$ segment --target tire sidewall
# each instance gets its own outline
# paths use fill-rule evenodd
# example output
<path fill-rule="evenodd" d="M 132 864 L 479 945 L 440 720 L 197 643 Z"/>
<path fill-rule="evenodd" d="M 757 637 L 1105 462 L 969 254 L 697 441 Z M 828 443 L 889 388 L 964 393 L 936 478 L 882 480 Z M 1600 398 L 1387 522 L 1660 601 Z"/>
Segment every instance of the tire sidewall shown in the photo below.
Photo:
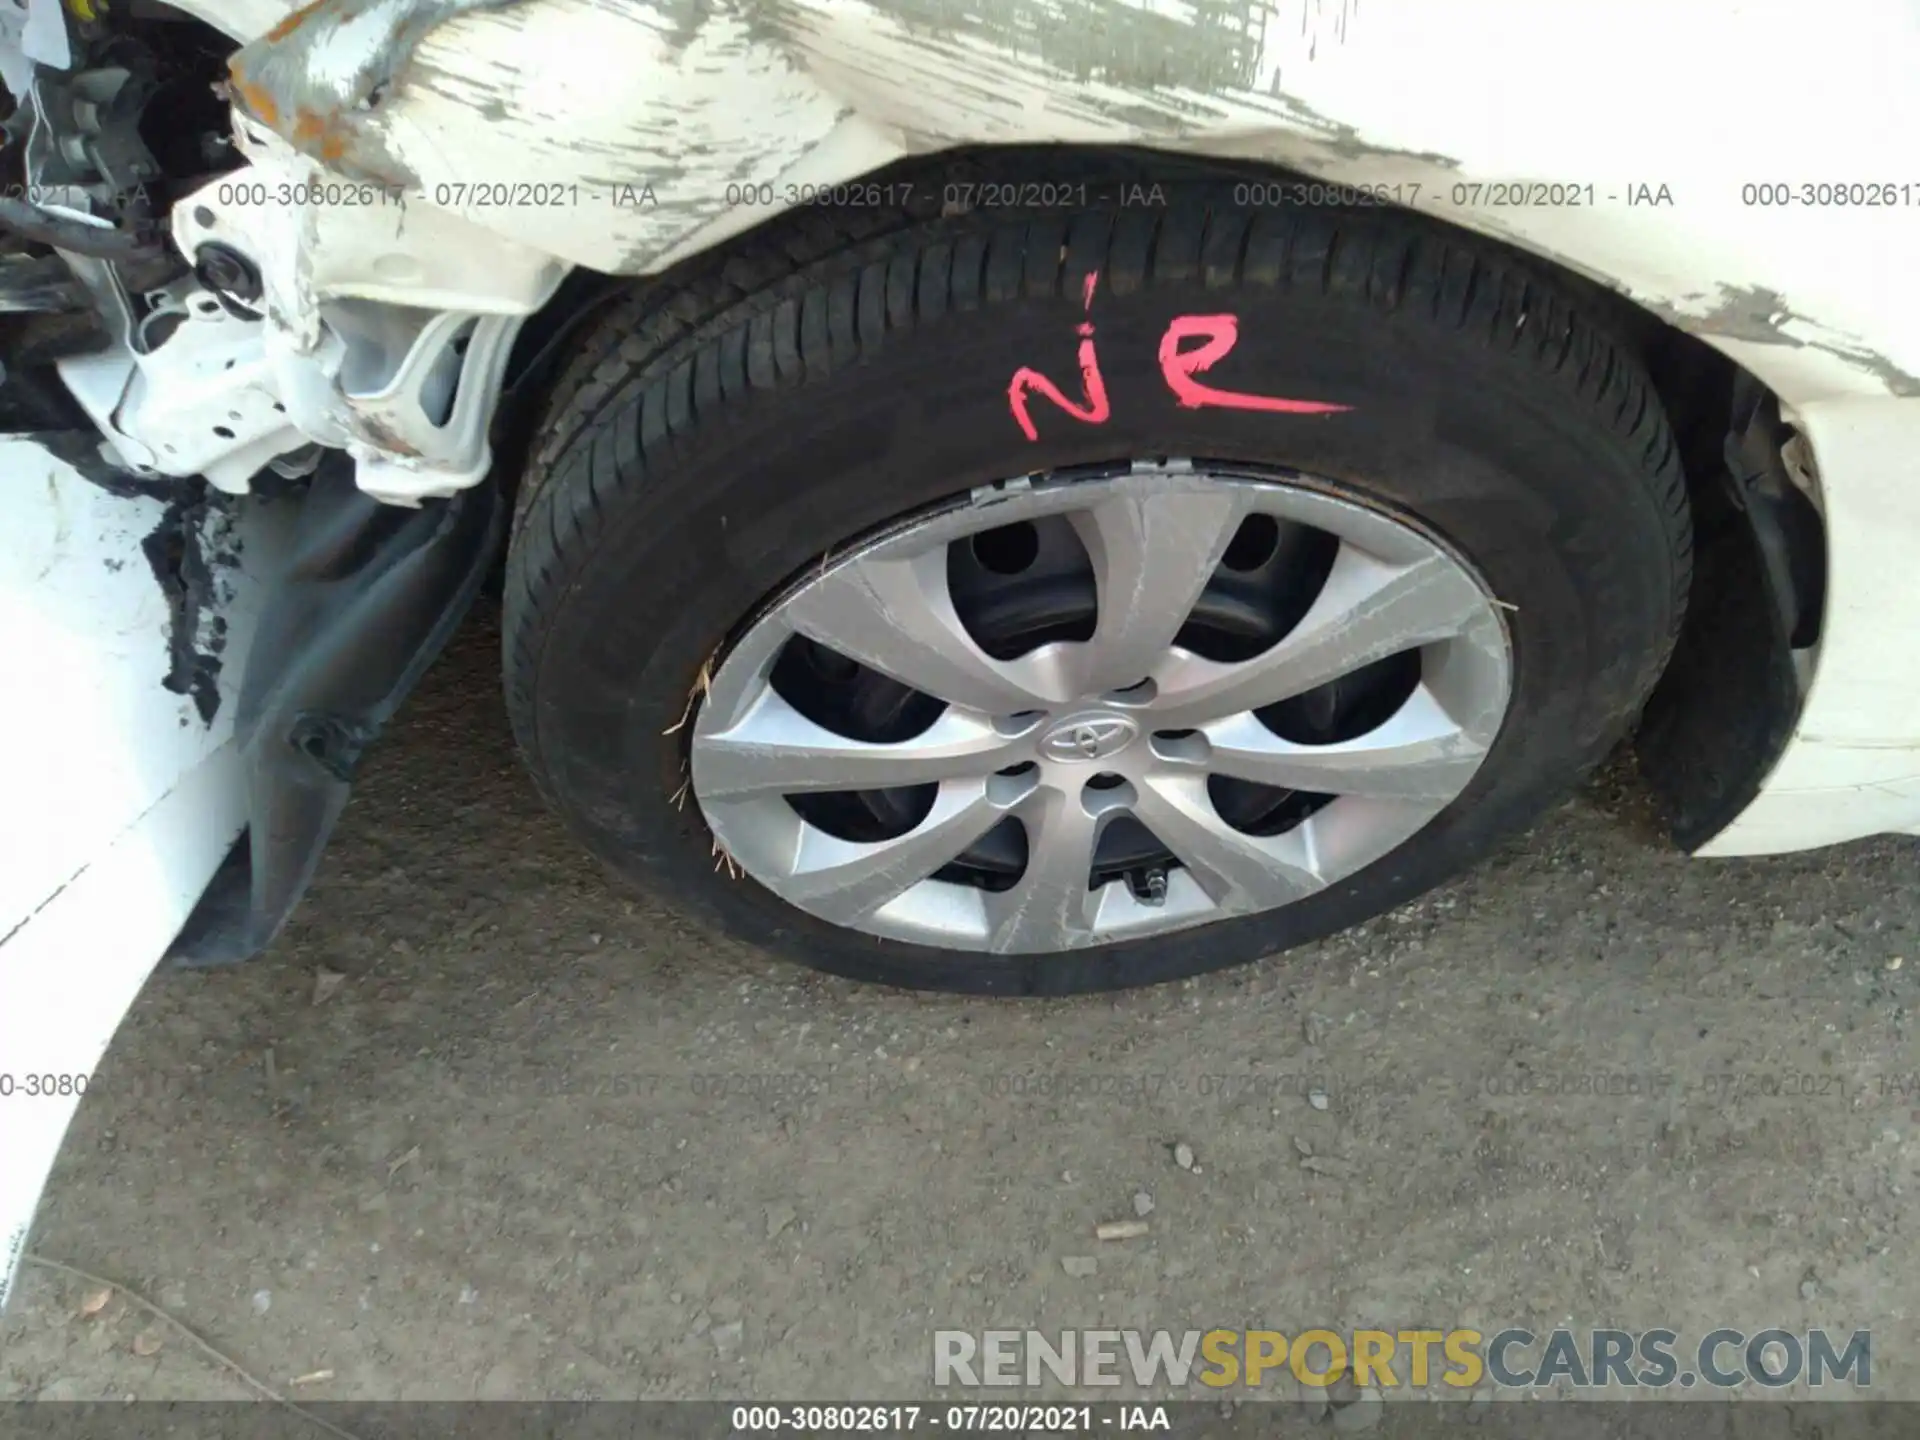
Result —
<path fill-rule="evenodd" d="M 668 366 L 557 461 L 554 483 L 572 466 L 646 463 L 650 484 L 625 486 L 573 550 L 545 619 L 533 689 L 533 757 L 562 812 L 608 864 L 707 911 L 742 936 L 854 978 L 941 989 L 1039 994 L 1153 983 L 1259 957 L 1357 923 L 1456 872 L 1555 798 L 1621 734 L 1653 678 L 1674 626 L 1670 535 L 1636 454 L 1573 385 L 1493 340 L 1311 292 L 1209 289 L 1196 282 L 1115 293 L 1004 301 L 930 316 L 874 345 L 836 344 L 831 314 L 797 370 L 782 353 L 755 357 L 784 383 L 699 414 L 697 357 Z M 1294 469 L 1335 494 L 1409 518 L 1464 557 L 1501 605 L 1515 656 L 1510 711 L 1486 762 L 1454 804 L 1390 855 L 1318 894 L 1276 911 L 1095 949 L 1043 956 L 986 956 L 884 940 L 814 920 L 723 865 L 686 785 L 686 747 L 701 681 L 738 633 L 790 580 L 880 525 L 1021 475 L 1171 456 Z M 1180 406 L 1162 374 L 1158 348 L 1171 320 L 1189 314 L 1237 316 L 1239 341 L 1202 379 L 1212 387 L 1350 406 L 1326 417 Z M 1009 380 L 1031 365 L 1078 401 L 1077 326 L 1090 322 L 1111 416 L 1087 425 L 1036 395 L 1029 409 L 1040 439 L 1028 442 L 1009 409 Z"/>

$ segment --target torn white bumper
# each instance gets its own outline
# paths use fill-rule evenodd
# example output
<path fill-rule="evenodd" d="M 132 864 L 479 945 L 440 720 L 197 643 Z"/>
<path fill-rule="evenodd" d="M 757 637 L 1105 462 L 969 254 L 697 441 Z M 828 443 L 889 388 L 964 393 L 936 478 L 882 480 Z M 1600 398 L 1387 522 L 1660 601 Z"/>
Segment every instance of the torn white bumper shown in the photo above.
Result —
<path fill-rule="evenodd" d="M 15 1272 L 39 1196 L 74 1108 L 122 1018 L 244 824 L 244 785 L 230 736 L 230 685 L 246 656 L 262 573 L 270 573 L 280 543 L 272 507 L 241 500 L 221 520 L 180 515 L 157 500 L 113 496 L 34 442 L 0 439 L 0 634 L 13 687 L 0 713 L 0 913 L 0 1302 Z M 204 539 L 210 564 L 201 598 L 173 604 L 155 574 L 180 563 L 175 543 L 188 528 Z"/>

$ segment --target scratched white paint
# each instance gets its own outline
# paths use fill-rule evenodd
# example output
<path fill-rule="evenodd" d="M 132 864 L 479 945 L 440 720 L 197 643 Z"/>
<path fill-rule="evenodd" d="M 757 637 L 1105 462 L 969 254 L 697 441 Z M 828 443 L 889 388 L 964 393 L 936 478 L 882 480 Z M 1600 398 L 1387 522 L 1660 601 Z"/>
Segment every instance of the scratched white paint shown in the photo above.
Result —
<path fill-rule="evenodd" d="M 413 0 L 379 0 L 341 23 L 320 31 L 309 57 L 307 79 L 329 90 L 341 104 L 353 99 L 353 81 L 377 59 L 384 44 L 402 19 L 414 6 Z"/>
<path fill-rule="evenodd" d="M 1534 0 L 1253 0 L 1237 10 L 1199 0 L 798 1 L 675 6 L 626 0 L 527 0 L 458 18 L 430 34 L 392 97 L 360 122 L 422 182 L 415 206 L 477 186 L 533 182 L 580 188 L 565 204 L 445 205 L 519 250 L 614 272 L 647 273 L 769 217 L 788 183 L 834 184 L 902 156 L 980 142 L 1125 144 L 1266 160 L 1331 180 L 1421 186 L 1414 208 L 1552 257 L 1695 329 L 1768 381 L 1794 409 L 1817 456 L 1833 573 L 1826 633 L 1798 732 L 1756 803 L 1703 854 L 1784 850 L 1884 830 L 1920 830 L 1920 646 L 1920 590 L 1907 581 L 1920 546 L 1920 399 L 1889 399 L 1889 383 L 1920 372 L 1920 203 L 1885 209 L 1759 209 L 1742 202 L 1745 182 L 1920 182 L 1907 163 L 1920 120 L 1920 7 L 1911 0 L 1850 0 L 1842 24 L 1793 0 L 1637 0 L 1551 5 Z M 0 629 L 36 703 L 0 709 L 0 753 L 36 757 L 0 774 L 0 813 L 35 817 L 0 836 L 0 1061 L 7 1071 L 90 1072 L 127 1005 L 239 828 L 241 793 L 222 712 L 211 731 L 158 685 L 163 611 L 136 544 L 156 507 L 109 499 L 33 449 L 5 445 L 0 493 Z M 0 1273 L 20 1244 L 73 1103 L 11 1100 L 0 1112 Z M 319 46 L 310 75 L 342 96 L 404 0 L 384 0 Z M 1489 210 L 1455 202 L 1454 184 L 1534 180 L 1594 187 L 1593 206 Z M 282 264 L 363 288 L 362 251 L 302 223 L 287 226 Z M 294 8 L 284 0 L 187 0 L 188 8 L 238 38 L 257 37 Z M 228 676 L 244 653 L 250 606 L 232 606 Z M 744 204 L 728 187 L 765 182 L 776 204 Z M 1670 207 L 1627 203 L 1641 185 L 1668 188 Z M 421 266 L 446 247 L 386 247 Z M 456 270 L 452 289 L 488 288 Z"/>
<path fill-rule="evenodd" d="M 741 209 L 749 225 L 776 213 L 772 206 L 728 204 L 729 184 L 771 182 L 796 165 L 834 129 L 844 109 L 773 45 L 754 41 L 741 18 L 722 12 L 683 38 L 650 6 L 612 8 L 587 0 L 543 0 L 540 14 L 518 7 L 468 14 L 440 28 L 421 47 L 410 85 L 370 123 L 429 196 L 444 184 L 451 208 L 484 227 L 573 261 L 617 272 L 652 264 L 701 226 Z M 571 188 L 557 203 L 461 203 L 458 188 L 519 182 Z M 902 152 L 890 147 L 846 154 L 844 160 L 864 171 Z M 482 123 L 474 112 L 484 107 L 499 118 Z M 652 196 L 624 187 L 652 183 Z M 603 69 L 600 57 L 620 57 Z"/>
<path fill-rule="evenodd" d="M 566 204 L 446 206 L 527 250 L 610 271 L 653 271 L 772 214 L 728 195 L 730 185 L 845 181 L 900 156 L 981 142 L 1125 144 L 1262 159 L 1333 180 L 1422 186 L 1414 207 L 1557 259 L 1696 329 L 1768 381 L 1795 409 L 1818 459 L 1833 565 L 1827 630 L 1799 731 L 1756 804 L 1704 853 L 1780 850 L 1885 829 L 1920 830 L 1920 648 L 1886 641 L 1920 632 L 1920 592 L 1905 581 L 1920 543 L 1920 400 L 1887 398 L 1890 374 L 1920 374 L 1920 203 L 1892 209 L 1757 209 L 1742 203 L 1744 182 L 1920 182 L 1905 165 L 1920 124 L 1920 8 L 1906 0 L 1852 0 L 1840 25 L 1785 0 L 1540 5 L 1537 0 L 1274 0 L 1232 12 L 1183 0 L 994 0 L 969 8 L 909 0 L 717 5 L 682 23 L 662 4 L 529 0 L 456 19 L 429 35 L 393 97 L 365 124 L 421 180 L 422 198 L 515 181 L 581 188 Z M 0 779 L 6 812 L 39 818 L 0 837 L 0 1034 L 6 1067 L 86 1071 L 240 823 L 223 716 L 211 733 L 158 685 L 160 609 L 135 542 L 153 507 L 108 500 L 57 465 L 15 454 L 8 473 L 42 476 L 0 491 L 0 619 L 41 703 L 0 709 L 6 752 L 41 757 Z M 0 1106 L 0 1248 L 22 1233 L 72 1105 Z M 1593 186 L 1597 204 L 1577 209 L 1484 209 L 1455 203 L 1453 185 L 1524 179 Z M 322 44 L 311 72 L 341 94 L 401 0 L 385 0 Z M 259 35 L 293 7 L 278 0 L 190 0 L 190 8 L 240 39 Z M 1639 185 L 1668 188 L 1670 207 L 1627 204 Z M 1730 321 L 1729 295 L 1756 297 Z"/>
<path fill-rule="evenodd" d="M 124 1012 L 241 827 L 242 785 L 230 744 L 231 692 L 208 727 L 186 699 L 164 690 L 167 609 L 138 545 L 161 513 L 157 502 L 113 498 L 33 444 L 0 439 L 0 597 L 0 630 L 20 692 L 0 712 L 0 807 L 0 977 L 0 1072 L 15 1077 L 15 1093 L 0 1105 L 0 1292 L 14 1242 L 24 1231 L 74 1105 L 72 1097 L 28 1098 L 20 1079 L 29 1074 L 86 1074 L 92 1070 Z M 229 683 L 251 640 L 256 586 L 236 572 L 234 600 L 227 606 Z M 252 564 L 271 565 L 280 539 L 256 505 L 240 536 Z"/>
<path fill-rule="evenodd" d="M 1794 317 L 1778 326 L 1801 347 L 1712 336 L 1792 401 L 1888 392 L 1881 376 L 1815 346 L 1881 357 L 1880 368 L 1920 375 L 1920 285 L 1906 259 L 1920 244 L 1920 204 L 1890 209 L 1755 209 L 1741 200 L 1745 182 L 1872 181 L 1920 185 L 1905 169 L 1907 137 L 1920 132 L 1920 12 L 1910 0 L 1855 0 L 1843 25 L 1813 24 L 1804 5 L 1776 0 L 1540 5 L 1531 0 L 1277 0 L 1203 6 L 1184 0 L 1005 0 L 968 8 L 932 0 L 803 0 L 775 8 L 754 0 L 685 17 L 666 6 L 591 0 L 528 0 L 455 18 L 430 33 L 396 94 L 368 123 L 432 194 L 441 186 L 535 180 L 582 187 L 578 203 L 469 208 L 476 223 L 582 265 L 638 273 L 765 217 L 770 209 L 729 198 L 730 183 L 846 180 L 899 155 L 977 142 L 1127 144 L 1264 159 L 1331 179 L 1421 185 L 1416 208 L 1554 257 L 1704 331 L 1718 330 L 1726 291 L 1780 294 Z M 1520 180 L 1592 185 L 1597 204 L 1583 209 L 1493 209 L 1454 204 L 1454 183 Z M 1792 104 L 1754 102 L 1791 57 Z M 256 5 L 209 3 L 234 28 L 266 19 Z M 1637 186 L 1667 186 L 1671 207 L 1630 206 L 1626 197 Z M 611 186 L 654 180 L 652 200 L 621 206 Z M 837 170 L 826 171 L 816 152 L 832 137 Z M 363 52 L 342 40 L 339 70 Z"/>
<path fill-rule="evenodd" d="M 1162 16 L 1182 24 L 1193 24 L 1196 13 L 1194 7 L 1183 0 L 1114 0 L 1125 8 Z"/>
<path fill-rule="evenodd" d="M 993 0 L 970 7 L 930 0 L 801 0 L 773 8 L 757 0 L 708 8 L 590 0 L 527 0 L 458 17 L 432 32 L 374 123 L 385 146 L 421 179 L 423 197 L 516 180 L 580 187 L 564 205 L 453 205 L 471 222 L 537 251 L 609 271 L 651 271 L 760 221 L 774 208 L 740 201 L 739 184 L 833 183 L 902 155 L 979 142 L 1123 143 L 1263 159 L 1333 180 L 1420 186 L 1415 208 L 1539 252 L 1612 285 L 1719 345 L 1811 418 L 1841 399 L 1883 397 L 1920 368 L 1920 202 L 1874 209 L 1752 207 L 1741 194 L 1745 183 L 1872 182 L 1920 188 L 1905 162 L 1920 122 L 1920 7 L 1911 0 L 1853 0 L 1843 25 L 1817 21 L 1798 0 L 1635 0 L 1544 6 L 1533 0 L 1252 0 L 1238 8 L 1189 0 Z M 1875 563 L 1920 539 L 1920 523 L 1888 501 L 1911 479 L 1901 465 L 1920 429 L 1903 403 L 1872 412 L 1879 444 L 1851 444 L 1831 425 L 1814 437 L 1837 572 Z M 1853 672 L 1864 657 L 1830 637 L 1821 658 L 1815 698 L 1837 695 L 1890 752 L 1920 746 L 1920 717 L 1887 711 L 1889 689 Z M 1591 187 L 1595 204 L 1575 208 L 1485 208 L 1456 202 L 1455 186 L 1533 180 Z M 255 0 L 195 0 L 233 34 L 255 35 L 291 8 Z M 362 53 L 357 22 L 337 42 L 340 74 Z M 1755 102 L 1790 72 L 1790 103 Z M 1671 195 L 1669 205 L 1629 204 L 1638 187 Z M 1809 761 L 1798 742 L 1782 772 Z M 1879 624 L 1908 616 L 1896 599 Z"/>
<path fill-rule="evenodd" d="M 468 208 L 472 222 L 571 261 L 617 272 L 653 270 L 763 219 L 770 209 L 729 199 L 728 184 L 849 179 L 900 155 L 980 142 L 1128 143 L 1267 160 L 1329 179 L 1422 187 L 1414 207 L 1558 259 L 1698 331 L 1811 415 L 1824 401 L 1889 394 L 1889 375 L 1920 375 L 1920 207 L 1761 209 L 1743 203 L 1743 184 L 1868 181 L 1910 185 L 1907 137 L 1920 132 L 1920 6 L 1909 0 L 1855 0 L 1843 26 L 1816 22 L 1797 0 L 1637 0 L 1546 6 L 1531 0 L 1253 0 L 1238 8 L 1179 0 L 997 0 L 968 8 L 929 0 L 807 0 L 774 9 L 750 0 L 678 26 L 666 5 L 530 0 L 454 19 L 431 34 L 383 116 L 384 140 L 434 194 L 440 184 L 533 180 L 582 185 L 586 206 Z M 1905 405 L 1888 411 L 1879 447 L 1815 440 L 1825 505 L 1836 512 L 1833 565 L 1844 568 L 1904 477 L 1896 462 L 1916 427 Z M 1455 203 L 1455 185 L 1530 180 L 1593 187 L 1593 206 L 1488 209 Z M 1920 718 L 1879 716 L 1884 693 L 1867 686 L 1861 714 L 1896 747 L 1920 735 Z M 1829 642 L 1819 668 L 1822 693 L 1855 694 L 1852 653 Z M 244 0 L 210 4 L 237 34 L 277 19 Z M 613 205 L 610 185 L 652 180 L 651 202 Z M 1790 64 L 1792 104 L 1754 102 Z M 1667 189 L 1671 205 L 1628 204 L 1638 186 Z M 1920 539 L 1902 515 L 1887 544 Z"/>
<path fill-rule="evenodd" d="M 1920 605 L 1897 580 L 1920 550 L 1920 519 L 1907 503 L 1920 428 L 1911 404 L 1886 399 L 1920 371 L 1920 174 L 1906 167 L 1920 120 L 1920 7 L 1911 0 L 1854 0 L 1842 25 L 1819 21 L 1797 0 L 1634 0 L 1550 6 L 1531 0 L 1253 0 L 1241 7 L 1181 0 L 1001 0 L 967 7 L 935 0 L 804 0 L 774 8 L 749 0 L 677 26 L 666 5 L 533 0 L 456 19 L 431 34 L 381 122 L 386 143 L 434 194 L 440 184 L 533 180 L 581 185 L 585 206 L 469 209 L 474 223 L 579 264 L 616 272 L 653 271 L 766 218 L 772 207 L 740 203 L 729 184 L 844 181 L 901 156 L 975 143 L 1119 143 L 1264 160 L 1330 180 L 1420 187 L 1412 208 L 1530 249 L 1612 286 L 1719 346 L 1800 409 L 1812 431 L 1840 598 L 1865 585 L 1872 604 L 1834 610 L 1804 726 L 1751 816 L 1715 842 L 1716 853 L 1920 825 L 1920 672 L 1887 661 L 1863 635 L 1920 633 Z M 1907 185 L 1904 206 L 1770 209 L 1746 204 L 1744 184 L 1831 182 Z M 1491 208 L 1458 202 L 1455 188 L 1520 180 L 1590 187 L 1594 203 L 1576 208 Z M 651 202 L 595 207 L 612 183 L 653 181 Z M 258 23 L 254 0 L 233 0 L 227 24 Z M 1630 204 L 1664 187 L 1671 204 Z M 1844 806 L 1827 790 L 1856 784 Z"/>

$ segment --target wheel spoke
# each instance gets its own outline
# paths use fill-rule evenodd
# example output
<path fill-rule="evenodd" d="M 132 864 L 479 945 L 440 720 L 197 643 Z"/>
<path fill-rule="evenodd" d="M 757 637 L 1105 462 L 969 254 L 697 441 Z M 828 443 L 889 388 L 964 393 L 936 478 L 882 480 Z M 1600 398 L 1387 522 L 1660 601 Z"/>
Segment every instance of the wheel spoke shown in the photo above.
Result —
<path fill-rule="evenodd" d="M 1276 735 L 1250 713 L 1245 712 L 1203 729 L 1211 748 L 1207 768 L 1221 775 L 1292 790 L 1393 799 L 1449 801 L 1463 788 L 1486 754 L 1486 741 L 1463 730 L 1422 685 L 1393 717 L 1371 732 L 1349 740 L 1323 745 L 1298 744 Z"/>
<path fill-rule="evenodd" d="M 1152 673 L 1162 662 L 1249 510 L 1248 496 L 1239 490 L 1223 489 L 1217 492 L 1123 493 L 1071 516 L 1091 559 L 1098 589 L 1097 631 L 1082 651 L 1080 689 L 1093 694 L 1130 687 Z"/>
<path fill-rule="evenodd" d="M 1110 474 L 1027 475 L 855 538 L 775 596 L 698 683 L 686 796 L 712 832 L 716 864 L 828 924 L 894 943 L 1029 958 L 1196 929 L 1217 918 L 1261 913 L 1314 895 L 1383 860 L 1470 786 L 1508 711 L 1513 657 L 1506 626 L 1475 571 L 1408 521 L 1341 496 L 1333 483 L 1177 459 L 1134 461 Z M 1250 515 L 1319 531 L 1325 542 L 1299 549 L 1333 561 L 1315 596 L 1235 572 L 1231 601 L 1243 614 L 1217 617 L 1208 591 Z M 1337 798 L 1277 835 L 1248 835 L 1227 821 L 1208 790 L 1238 782 Z M 838 839 L 840 807 L 816 803 L 821 794 L 904 790 L 933 805 L 908 832 L 876 842 Z M 1148 875 L 1092 886 L 1100 838 L 1115 814 L 1136 820 Z M 1320 746 L 1282 739 L 1262 719 L 1268 706 L 1367 723 L 1404 695 L 1389 717 L 1362 735 L 1345 728 L 1288 733 L 1349 736 Z M 918 735 L 879 743 L 853 716 L 933 714 Z M 1005 530 L 975 549 L 958 594 L 948 585 L 951 548 Z M 1026 865 L 1009 886 L 1005 873 L 1020 852 L 1003 827 L 1011 817 L 1024 826 Z M 1229 646 L 1228 632 L 1280 637 L 1259 655 Z"/>
<path fill-rule="evenodd" d="M 930 813 L 912 831 L 893 839 L 868 844 L 842 840 L 810 825 L 802 828 L 792 867 L 777 887 L 787 899 L 834 923 L 856 924 L 951 861 L 1004 817 L 1006 809 L 990 800 L 984 781 L 957 781 L 944 784 Z"/>
<path fill-rule="evenodd" d="M 1285 904 L 1321 889 L 1325 883 L 1314 869 L 1300 828 L 1275 837 L 1256 837 L 1236 831 L 1219 816 L 1207 792 L 1205 779 L 1197 777 L 1152 777 L 1141 788 L 1133 813 L 1186 867 L 1215 903 L 1230 914 Z"/>
<path fill-rule="evenodd" d="M 1011 889 L 987 896 L 989 948 L 998 953 L 1017 953 L 1071 947 L 1092 931 L 1093 903 L 1089 885 L 1093 857 L 1103 817 L 1088 813 L 1080 794 L 1051 789 L 1037 792 L 1021 813 L 1028 832 L 1028 857 L 1025 872 Z"/>
<path fill-rule="evenodd" d="M 1001 733 L 985 717 L 950 707 L 921 735 L 895 743 L 870 742 L 841 735 L 812 722 L 769 687 L 739 722 L 723 732 L 698 736 L 693 745 L 693 765 L 701 793 L 716 798 L 884 788 L 984 774 L 1017 761 L 1017 740 Z"/>
<path fill-rule="evenodd" d="M 1153 709 L 1154 725 L 1166 729 L 1192 726 L 1298 695 L 1400 651 L 1456 635 L 1484 610 L 1486 601 L 1473 580 L 1439 553 L 1407 565 L 1391 565 L 1343 545 L 1319 597 L 1295 627 L 1267 651 L 1243 662 L 1224 664 L 1181 653 L 1155 676 L 1159 698 Z"/>
<path fill-rule="evenodd" d="M 985 713 L 1014 712 L 1064 700 L 1068 692 L 1053 694 L 1044 665 L 993 660 L 970 638 L 955 610 L 947 583 L 944 547 L 909 559 L 864 559 L 833 569 L 800 590 L 784 609 L 787 622 L 797 631 L 902 683 L 947 702 Z"/>

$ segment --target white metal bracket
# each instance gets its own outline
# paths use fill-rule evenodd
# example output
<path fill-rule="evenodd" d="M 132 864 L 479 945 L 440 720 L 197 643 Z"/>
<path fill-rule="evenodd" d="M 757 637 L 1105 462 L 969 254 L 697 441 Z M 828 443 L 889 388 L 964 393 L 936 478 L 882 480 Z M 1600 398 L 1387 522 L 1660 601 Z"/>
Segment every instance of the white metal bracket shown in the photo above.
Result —
<path fill-rule="evenodd" d="M 215 297 L 195 288 L 186 291 L 181 303 L 149 316 L 146 333 L 167 332 L 160 344 L 142 354 L 121 345 L 101 354 L 68 358 L 57 363 L 63 380 L 129 467 L 146 474 L 203 475 L 216 489 L 245 494 L 254 475 L 273 459 L 310 443 L 280 403 L 260 324 L 230 315 Z"/>
<path fill-rule="evenodd" d="M 64 380 L 128 465 L 150 474 L 203 475 L 218 488 L 242 493 L 264 464 L 313 444 L 347 450 L 356 460 L 359 487 L 382 501 L 412 505 L 478 484 L 493 463 L 487 434 L 519 326 L 556 290 L 568 267 L 549 255 L 492 234 L 437 208 L 334 176 L 257 126 L 238 121 L 237 135 L 252 162 L 181 199 L 171 213 L 175 243 L 190 260 L 215 243 L 256 269 L 259 294 L 240 303 L 197 286 L 148 300 L 162 310 L 110 351 L 60 363 Z"/>

